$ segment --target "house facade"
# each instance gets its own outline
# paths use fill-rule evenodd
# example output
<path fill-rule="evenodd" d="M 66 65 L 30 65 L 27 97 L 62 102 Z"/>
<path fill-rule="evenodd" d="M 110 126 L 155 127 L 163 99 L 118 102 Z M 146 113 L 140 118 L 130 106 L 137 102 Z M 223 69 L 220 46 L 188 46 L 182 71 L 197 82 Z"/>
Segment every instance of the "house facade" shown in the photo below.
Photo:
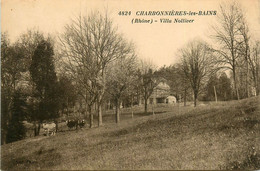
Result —
<path fill-rule="evenodd" d="M 176 103 L 176 97 L 171 95 L 170 93 L 170 89 L 169 85 L 164 82 L 160 82 L 154 89 L 153 93 L 151 95 L 148 100 L 148 104 L 172 104 Z M 141 100 L 141 104 L 144 104 L 144 100 L 142 98 Z"/>

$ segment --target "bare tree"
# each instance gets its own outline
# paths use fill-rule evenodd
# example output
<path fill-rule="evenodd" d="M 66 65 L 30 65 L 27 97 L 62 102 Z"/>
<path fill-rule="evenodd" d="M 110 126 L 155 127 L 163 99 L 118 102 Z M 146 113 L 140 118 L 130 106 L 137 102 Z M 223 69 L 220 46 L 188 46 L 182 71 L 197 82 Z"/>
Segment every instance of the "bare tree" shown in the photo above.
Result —
<path fill-rule="evenodd" d="M 117 124 L 120 120 L 120 115 L 119 110 L 122 96 L 126 94 L 128 89 L 135 80 L 136 78 L 136 73 L 135 75 L 136 69 L 136 57 L 133 52 L 131 54 L 123 56 L 114 61 L 109 67 L 108 70 L 108 74 L 107 89 L 110 95 L 111 95 L 116 107 L 116 122 Z"/>
<path fill-rule="evenodd" d="M 245 63 L 245 75 L 246 79 L 245 81 L 246 97 L 248 97 L 250 96 L 249 91 L 249 64 L 250 54 L 250 50 L 249 41 L 250 43 L 249 28 L 247 22 L 246 24 L 246 20 L 243 15 L 243 18 L 241 20 L 241 24 L 239 30 L 242 36 L 243 43 L 240 44 L 240 50 L 239 48 L 242 58 L 242 63 Z"/>
<path fill-rule="evenodd" d="M 102 119 L 101 106 L 103 98 L 106 85 L 106 70 L 109 63 L 125 54 L 129 53 L 129 49 L 126 42 L 121 35 L 117 33 L 117 28 L 114 27 L 111 19 L 107 15 L 103 15 L 98 12 L 94 12 L 87 16 L 84 17 L 80 16 L 74 20 L 73 20 L 71 24 L 65 27 L 65 33 L 60 37 L 62 47 L 63 55 L 66 59 L 67 62 L 66 67 L 67 72 L 71 73 L 71 76 L 75 78 L 75 82 L 80 86 L 79 92 L 84 98 L 88 107 L 90 114 L 90 126 L 92 126 L 93 120 L 93 115 L 91 112 L 92 105 L 96 102 L 98 107 L 98 120 L 99 126 L 102 125 Z"/>
<path fill-rule="evenodd" d="M 236 93 L 237 99 L 240 99 L 239 94 L 237 82 L 237 77 L 236 73 L 238 65 L 238 59 L 241 55 L 240 52 L 241 44 L 243 43 L 243 39 L 240 32 L 241 28 L 241 23 L 243 20 L 243 14 L 241 9 L 238 4 L 235 3 L 235 2 L 227 6 L 224 6 L 220 5 L 220 14 L 218 20 L 219 25 L 213 26 L 213 29 L 215 33 L 214 38 L 219 46 L 215 48 L 215 53 L 216 51 L 219 57 L 218 63 L 223 64 L 223 67 L 231 70 L 233 74 L 233 78 L 235 91 Z M 246 38 L 245 41 L 247 41 Z"/>
<path fill-rule="evenodd" d="M 22 63 L 23 63 L 25 73 L 27 70 L 29 73 L 29 68 L 31 64 L 32 60 L 32 57 L 35 50 L 38 45 L 44 38 L 43 33 L 36 29 L 32 29 L 28 30 L 20 36 L 17 42 L 17 46 L 19 46 L 19 48 L 23 49 L 23 59 Z M 31 80 L 26 80 L 29 81 L 31 82 Z"/>
<path fill-rule="evenodd" d="M 260 81 L 259 76 L 260 76 L 259 72 L 260 72 L 260 42 L 258 41 L 256 41 L 252 48 L 250 57 L 248 58 L 250 71 L 251 71 L 252 75 L 253 84 L 256 92 L 255 91 L 255 95 L 259 95 L 260 89 L 260 85 L 259 87 L 260 83 L 259 83 Z"/>
<path fill-rule="evenodd" d="M 148 105 L 148 100 L 150 96 L 151 96 L 153 92 L 155 87 L 159 84 L 159 80 L 154 73 L 155 73 L 155 66 L 150 62 L 146 61 L 142 60 L 144 61 L 141 61 L 141 64 L 139 72 L 140 87 L 141 89 L 142 97 L 144 100 L 144 112 L 147 113 Z"/>
<path fill-rule="evenodd" d="M 201 41 L 196 40 L 196 41 L 189 42 L 184 48 L 180 49 L 181 57 L 181 61 L 183 73 L 184 73 L 186 78 L 189 82 L 193 91 L 194 99 L 194 106 L 198 105 L 197 104 L 197 100 L 199 92 L 201 89 L 203 84 L 209 77 L 213 72 L 214 64 L 212 56 L 212 52 L 208 49 L 210 49 L 206 43 Z"/>

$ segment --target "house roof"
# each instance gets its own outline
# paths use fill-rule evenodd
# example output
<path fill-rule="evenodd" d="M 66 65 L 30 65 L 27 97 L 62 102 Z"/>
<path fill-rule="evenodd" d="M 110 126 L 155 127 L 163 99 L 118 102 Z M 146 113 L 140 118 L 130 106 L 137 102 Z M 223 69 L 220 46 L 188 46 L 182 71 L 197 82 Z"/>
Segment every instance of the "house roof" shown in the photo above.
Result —
<path fill-rule="evenodd" d="M 155 88 L 156 89 L 169 90 L 170 90 L 170 89 L 169 85 L 164 82 L 160 82 Z"/>
<path fill-rule="evenodd" d="M 152 92 L 151 98 L 165 98 L 169 96 L 170 94 L 170 89 L 169 85 L 164 82 L 160 82 L 154 89 L 153 94 Z"/>

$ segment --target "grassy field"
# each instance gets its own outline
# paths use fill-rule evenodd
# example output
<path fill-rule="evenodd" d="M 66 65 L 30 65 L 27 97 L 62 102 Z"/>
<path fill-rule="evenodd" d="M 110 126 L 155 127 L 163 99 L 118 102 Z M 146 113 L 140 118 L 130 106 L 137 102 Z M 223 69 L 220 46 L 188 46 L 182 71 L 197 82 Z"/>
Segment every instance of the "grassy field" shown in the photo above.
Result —
<path fill-rule="evenodd" d="M 1 146 L 2 154 L 2 164 L 1 169 L 5 170 L 26 169 L 257 169 L 260 169 L 260 110 L 259 106 L 260 98 L 256 97 L 239 101 L 213 103 L 199 106 L 195 108 L 191 106 L 185 107 L 181 107 L 175 106 L 171 107 L 161 106 L 155 108 L 155 115 L 150 114 L 144 115 L 138 112 L 132 120 L 130 110 L 123 110 L 121 123 L 117 124 L 114 123 L 114 116 L 108 112 L 104 117 L 104 125 L 99 128 L 96 127 L 92 129 L 86 128 L 75 131 L 70 131 L 65 129 L 50 137 L 40 136 Z"/>

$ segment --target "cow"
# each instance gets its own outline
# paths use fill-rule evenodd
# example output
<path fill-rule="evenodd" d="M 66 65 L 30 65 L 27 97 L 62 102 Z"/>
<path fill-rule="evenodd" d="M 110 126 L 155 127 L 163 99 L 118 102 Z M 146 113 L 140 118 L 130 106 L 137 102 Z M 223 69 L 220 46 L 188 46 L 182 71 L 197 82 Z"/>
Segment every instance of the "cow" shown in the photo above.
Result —
<path fill-rule="evenodd" d="M 85 122 L 84 118 L 83 120 L 79 121 L 81 120 L 70 120 L 66 121 L 67 125 L 69 128 L 70 129 L 75 127 L 77 129 L 79 125 L 80 128 L 84 127 L 85 123 Z"/>
<path fill-rule="evenodd" d="M 77 130 L 78 125 L 78 121 L 76 120 L 68 120 L 66 121 L 67 125 L 70 129 L 75 127 Z"/>
<path fill-rule="evenodd" d="M 78 119 L 78 124 L 80 128 L 84 127 L 85 123 L 85 120 L 84 119 L 80 121 Z"/>
<path fill-rule="evenodd" d="M 48 135 L 47 136 L 51 135 L 55 135 L 56 129 L 56 124 L 54 123 L 43 123 L 42 128 L 43 126 L 44 131 L 44 135 Z"/>

